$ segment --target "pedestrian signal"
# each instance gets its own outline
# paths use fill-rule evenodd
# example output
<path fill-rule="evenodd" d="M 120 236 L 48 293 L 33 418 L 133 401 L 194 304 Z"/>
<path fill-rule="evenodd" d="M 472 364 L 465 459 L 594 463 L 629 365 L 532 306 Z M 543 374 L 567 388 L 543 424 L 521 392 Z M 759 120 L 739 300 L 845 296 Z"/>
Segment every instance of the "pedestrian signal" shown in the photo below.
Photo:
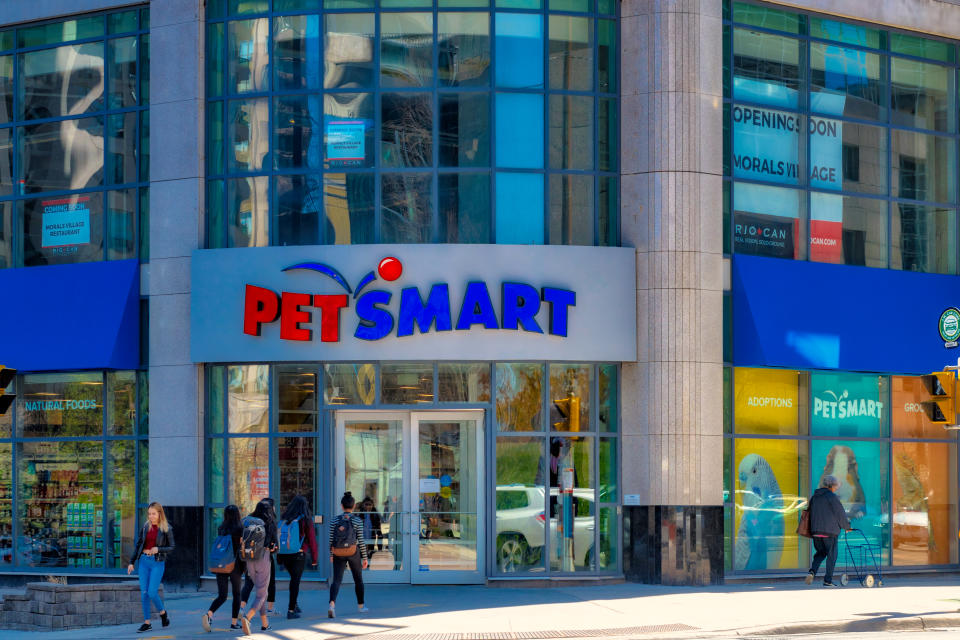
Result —
<path fill-rule="evenodd" d="M 920 376 L 930 397 L 920 403 L 931 423 L 947 426 L 957 424 L 955 405 L 956 385 L 957 379 L 955 373 L 948 371 L 942 371 Z"/>
<path fill-rule="evenodd" d="M 17 370 L 0 365 L 0 415 L 4 415 L 15 399 L 15 393 L 6 393 L 6 389 L 11 383 L 16 375 Z"/>

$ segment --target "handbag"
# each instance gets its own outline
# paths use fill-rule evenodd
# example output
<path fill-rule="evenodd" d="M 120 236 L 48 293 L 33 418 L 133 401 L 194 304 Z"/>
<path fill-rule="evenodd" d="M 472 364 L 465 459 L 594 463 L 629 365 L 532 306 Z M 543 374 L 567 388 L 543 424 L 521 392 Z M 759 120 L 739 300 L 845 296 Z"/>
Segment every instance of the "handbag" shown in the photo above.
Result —
<path fill-rule="evenodd" d="M 797 535 L 805 537 L 812 538 L 812 534 L 810 524 L 810 515 L 809 508 L 802 511 L 797 528 Z"/>

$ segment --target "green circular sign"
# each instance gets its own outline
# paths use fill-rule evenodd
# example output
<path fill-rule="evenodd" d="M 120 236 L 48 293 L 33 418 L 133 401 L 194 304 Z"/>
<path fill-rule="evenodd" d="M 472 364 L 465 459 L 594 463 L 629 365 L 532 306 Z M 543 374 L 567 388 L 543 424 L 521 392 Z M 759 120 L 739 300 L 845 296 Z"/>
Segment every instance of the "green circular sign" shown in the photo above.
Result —
<path fill-rule="evenodd" d="M 941 315 L 939 321 L 939 332 L 942 339 L 946 342 L 956 342 L 960 336 L 960 310 L 953 308 L 947 308 Z"/>

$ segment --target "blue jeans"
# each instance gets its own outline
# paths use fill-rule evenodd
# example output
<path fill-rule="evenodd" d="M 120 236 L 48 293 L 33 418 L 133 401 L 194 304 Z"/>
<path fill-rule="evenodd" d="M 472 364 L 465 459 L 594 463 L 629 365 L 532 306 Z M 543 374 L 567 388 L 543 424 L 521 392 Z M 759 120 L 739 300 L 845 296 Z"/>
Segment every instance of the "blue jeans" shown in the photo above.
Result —
<path fill-rule="evenodd" d="M 157 593 L 163 577 L 165 566 L 165 562 L 155 560 L 153 556 L 141 555 L 139 559 L 138 573 L 143 611 L 145 621 L 149 621 L 151 616 L 150 603 L 152 602 L 158 612 L 165 611 L 165 606 Z"/>

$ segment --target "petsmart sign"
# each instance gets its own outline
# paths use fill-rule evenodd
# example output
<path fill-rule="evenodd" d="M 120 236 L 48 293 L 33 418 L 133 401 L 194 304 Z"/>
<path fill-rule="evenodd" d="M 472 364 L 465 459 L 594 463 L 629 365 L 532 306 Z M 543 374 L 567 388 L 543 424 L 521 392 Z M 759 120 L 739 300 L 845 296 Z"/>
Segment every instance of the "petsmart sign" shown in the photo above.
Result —
<path fill-rule="evenodd" d="M 191 347 L 194 362 L 389 359 L 443 360 L 545 359 L 636 361 L 636 283 L 634 250 L 613 248 L 497 245 L 370 245 L 201 250 L 194 252 L 192 263 Z"/>

